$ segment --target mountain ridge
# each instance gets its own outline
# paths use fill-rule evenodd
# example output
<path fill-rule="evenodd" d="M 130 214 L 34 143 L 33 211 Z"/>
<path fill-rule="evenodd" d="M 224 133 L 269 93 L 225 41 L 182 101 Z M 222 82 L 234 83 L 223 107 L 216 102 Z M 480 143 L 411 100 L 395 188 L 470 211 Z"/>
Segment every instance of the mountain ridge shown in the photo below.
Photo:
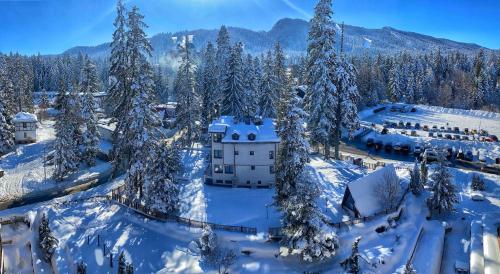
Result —
<path fill-rule="evenodd" d="M 350 54 L 381 53 L 385 54 L 404 51 L 421 52 L 440 49 L 444 51 L 452 51 L 456 50 L 471 54 L 480 49 L 496 51 L 473 43 L 459 42 L 444 38 L 440 38 L 414 32 L 399 30 L 389 26 L 378 29 L 373 29 L 349 25 L 345 25 L 345 51 Z M 264 52 L 272 48 L 278 40 L 288 54 L 300 54 L 305 52 L 307 48 L 307 36 L 309 23 L 302 19 L 284 18 L 277 21 L 269 31 L 256 31 L 239 27 L 227 27 L 232 42 L 239 41 L 243 42 L 247 51 L 255 54 Z M 179 37 L 188 34 L 194 34 L 193 43 L 198 50 L 208 42 L 216 40 L 218 29 L 197 29 L 189 31 L 181 31 L 173 33 L 158 33 L 150 38 L 154 51 L 153 56 L 160 56 L 171 50 L 175 50 L 176 45 L 171 38 L 175 36 Z M 62 54 L 77 54 L 81 52 L 94 57 L 101 57 L 106 56 L 110 53 L 109 42 L 94 46 L 79 46 L 68 49 Z M 340 35 L 340 26 L 336 23 L 337 35 Z"/>

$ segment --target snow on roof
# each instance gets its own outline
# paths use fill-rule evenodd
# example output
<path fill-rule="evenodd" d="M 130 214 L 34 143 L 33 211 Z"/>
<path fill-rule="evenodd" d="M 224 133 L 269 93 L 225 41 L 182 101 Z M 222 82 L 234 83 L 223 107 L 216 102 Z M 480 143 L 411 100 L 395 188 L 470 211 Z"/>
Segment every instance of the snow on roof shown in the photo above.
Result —
<path fill-rule="evenodd" d="M 241 122 L 235 123 L 232 116 L 223 116 L 218 119 L 214 120 L 209 126 L 209 133 L 227 133 L 222 140 L 223 143 L 263 142 L 278 143 L 280 142 L 280 139 L 275 131 L 275 128 L 273 119 L 267 118 L 262 119 L 263 124 L 257 125 L 253 123 L 247 124 L 245 122 Z M 242 136 L 237 140 L 233 140 L 231 135 L 236 132 Z M 247 136 L 252 133 L 255 134 L 255 140 L 249 140 Z"/>
<path fill-rule="evenodd" d="M 37 115 L 26 112 L 20 112 L 16 114 L 13 120 L 14 123 L 29 122 L 34 122 L 36 123 L 38 121 L 36 116 Z"/>
<path fill-rule="evenodd" d="M 383 182 L 385 176 L 397 177 L 394 166 L 390 164 L 373 172 L 364 177 L 358 179 L 347 184 L 350 191 L 352 197 L 355 203 L 356 208 L 362 216 L 369 216 L 377 213 L 382 211 L 383 207 L 378 199 L 378 195 L 376 193 L 376 188 L 378 183 Z"/>

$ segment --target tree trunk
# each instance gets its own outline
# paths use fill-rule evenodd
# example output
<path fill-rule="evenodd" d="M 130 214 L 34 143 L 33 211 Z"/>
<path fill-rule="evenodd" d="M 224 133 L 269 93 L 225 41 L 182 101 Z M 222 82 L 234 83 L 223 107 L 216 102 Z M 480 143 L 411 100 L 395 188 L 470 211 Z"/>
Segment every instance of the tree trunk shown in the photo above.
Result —
<path fill-rule="evenodd" d="M 328 143 L 327 142 L 324 146 L 324 158 L 326 159 L 330 159 L 330 144 Z"/>

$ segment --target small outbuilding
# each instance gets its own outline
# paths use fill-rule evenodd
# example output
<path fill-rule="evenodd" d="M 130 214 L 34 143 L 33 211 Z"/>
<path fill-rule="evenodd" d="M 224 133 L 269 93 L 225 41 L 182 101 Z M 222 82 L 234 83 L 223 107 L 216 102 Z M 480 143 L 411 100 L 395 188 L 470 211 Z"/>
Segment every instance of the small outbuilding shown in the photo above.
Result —
<path fill-rule="evenodd" d="M 15 139 L 16 143 L 32 143 L 36 142 L 36 132 L 38 119 L 37 119 L 36 115 L 30 113 L 24 112 L 19 112 L 14 117 L 13 121 L 15 128 Z"/>
<path fill-rule="evenodd" d="M 356 218 L 373 215 L 383 211 L 386 205 L 382 202 L 377 192 L 380 185 L 389 180 L 399 183 L 399 178 L 396 173 L 394 166 L 390 164 L 371 173 L 366 176 L 353 181 L 349 183 L 346 188 L 342 202 L 342 208 L 351 212 Z"/>

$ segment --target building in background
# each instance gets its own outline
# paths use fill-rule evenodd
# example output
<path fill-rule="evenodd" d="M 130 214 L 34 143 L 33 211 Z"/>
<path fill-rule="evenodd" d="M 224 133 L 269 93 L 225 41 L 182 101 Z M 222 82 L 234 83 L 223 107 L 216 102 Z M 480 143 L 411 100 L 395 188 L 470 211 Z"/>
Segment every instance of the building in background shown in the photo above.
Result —
<path fill-rule="evenodd" d="M 14 117 L 13 121 L 15 128 L 15 139 L 16 143 L 32 143 L 36 142 L 37 126 L 38 119 L 35 114 L 24 112 L 19 112 Z"/>

